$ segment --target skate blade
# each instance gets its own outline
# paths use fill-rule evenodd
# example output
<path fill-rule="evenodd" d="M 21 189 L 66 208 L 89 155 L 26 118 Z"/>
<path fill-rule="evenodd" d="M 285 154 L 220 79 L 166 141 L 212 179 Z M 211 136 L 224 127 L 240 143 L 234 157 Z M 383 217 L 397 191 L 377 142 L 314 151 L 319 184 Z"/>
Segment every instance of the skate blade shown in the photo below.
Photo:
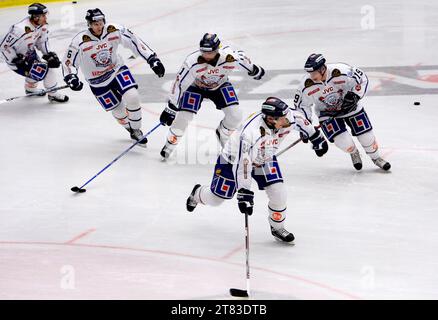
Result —
<path fill-rule="evenodd" d="M 142 148 L 147 148 L 147 143 L 141 144 L 143 143 L 139 143 L 136 145 Z M 137 142 L 137 140 L 131 139 L 133 143 Z"/>
<path fill-rule="evenodd" d="M 289 242 L 285 241 L 282 240 L 274 236 L 273 236 L 276 242 L 286 245 L 290 246 L 294 246 L 296 244 L 294 243 L 295 239 Z"/>

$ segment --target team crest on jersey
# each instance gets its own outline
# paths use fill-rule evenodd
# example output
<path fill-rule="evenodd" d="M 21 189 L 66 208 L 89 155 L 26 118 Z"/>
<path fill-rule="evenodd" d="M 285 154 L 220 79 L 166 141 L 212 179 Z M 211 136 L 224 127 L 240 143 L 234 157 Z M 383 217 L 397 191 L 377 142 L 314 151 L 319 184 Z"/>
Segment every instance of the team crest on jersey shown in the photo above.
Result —
<path fill-rule="evenodd" d="M 332 77 L 337 77 L 341 76 L 341 71 L 338 69 L 334 69 L 332 72 Z"/>
<path fill-rule="evenodd" d="M 110 33 L 117 31 L 119 30 L 115 27 L 116 26 L 110 25 L 107 27 L 107 32 Z"/>
<path fill-rule="evenodd" d="M 110 48 L 108 49 L 100 50 L 100 51 L 91 55 L 91 58 L 95 61 L 96 67 L 106 67 L 110 65 L 112 61 L 112 48 Z"/>
<path fill-rule="evenodd" d="M 207 77 L 204 75 L 203 75 L 199 78 L 195 79 L 195 84 L 199 85 L 200 87 L 209 88 L 213 88 L 217 86 L 224 76 L 225 75 L 211 75 Z"/>
<path fill-rule="evenodd" d="M 324 99 L 322 100 L 327 106 L 331 107 L 336 108 L 340 105 L 342 101 L 340 92 L 333 92 L 329 94 L 325 97 L 326 98 L 320 97 Z"/>
<path fill-rule="evenodd" d="M 235 62 L 237 60 L 230 54 L 229 53 L 226 57 L 226 62 L 231 63 L 231 62 Z"/>
<path fill-rule="evenodd" d="M 25 33 L 27 34 L 32 32 L 32 29 L 28 26 L 26 26 L 25 29 Z"/>
<path fill-rule="evenodd" d="M 91 37 L 87 35 L 83 35 L 82 40 L 83 42 L 87 42 L 92 41 Z"/>
<path fill-rule="evenodd" d="M 313 86 L 315 84 L 314 81 L 309 78 L 307 79 L 306 80 L 304 85 L 306 89 L 307 88 Z"/>

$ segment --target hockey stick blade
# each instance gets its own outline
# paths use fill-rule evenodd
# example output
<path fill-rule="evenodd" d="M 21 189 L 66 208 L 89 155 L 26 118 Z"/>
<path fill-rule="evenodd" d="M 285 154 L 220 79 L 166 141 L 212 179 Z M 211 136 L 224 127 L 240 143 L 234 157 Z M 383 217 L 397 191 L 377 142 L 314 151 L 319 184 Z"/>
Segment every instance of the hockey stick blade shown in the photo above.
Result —
<path fill-rule="evenodd" d="M 231 296 L 238 297 L 249 297 L 248 291 L 247 290 L 243 290 L 239 289 L 231 288 L 230 291 L 229 290 Z"/>
<path fill-rule="evenodd" d="M 68 85 L 64 85 L 62 86 L 57 87 L 47 90 L 42 91 L 44 92 L 38 93 L 32 93 L 21 96 L 18 96 L 0 100 L 0 104 L 1 104 L 23 98 L 35 96 L 43 96 L 47 93 L 49 93 L 55 91 L 65 89 L 70 87 Z"/>
<path fill-rule="evenodd" d="M 76 193 L 82 193 L 86 192 L 86 189 L 80 188 L 76 186 L 75 186 L 71 188 L 71 192 L 72 191 Z"/>

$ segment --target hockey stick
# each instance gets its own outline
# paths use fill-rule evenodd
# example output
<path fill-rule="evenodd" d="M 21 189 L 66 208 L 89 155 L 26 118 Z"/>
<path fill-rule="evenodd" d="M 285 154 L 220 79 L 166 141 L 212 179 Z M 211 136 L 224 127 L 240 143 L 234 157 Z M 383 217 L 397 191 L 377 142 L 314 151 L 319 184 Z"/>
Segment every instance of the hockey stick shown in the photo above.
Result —
<path fill-rule="evenodd" d="M 231 288 L 229 291 L 231 296 L 238 297 L 249 297 L 250 293 L 250 276 L 249 255 L 249 230 L 248 215 L 249 214 L 245 213 L 245 229 L 246 233 L 245 237 L 246 259 L 246 290 L 241 289 Z"/>
<path fill-rule="evenodd" d="M 289 145 L 287 147 L 276 154 L 277 157 L 284 153 L 288 150 L 295 146 L 296 145 L 303 140 L 302 139 L 300 136 L 300 138 L 296 140 Z M 319 125 L 314 128 L 317 129 L 318 129 L 322 126 L 320 125 Z M 326 119 L 324 122 L 327 121 Z"/>
<path fill-rule="evenodd" d="M 49 90 L 44 90 L 38 93 L 30 93 L 22 96 L 18 96 L 9 98 L 2 100 L 0 100 L 0 104 L 1 104 L 12 101 L 18 99 L 28 97 L 44 95 L 51 92 L 67 88 L 69 88 L 69 86 L 68 85 L 64 85 L 62 86 L 56 87 Z"/>
<path fill-rule="evenodd" d="M 276 154 L 277 158 L 279 156 L 299 143 L 300 142 L 303 140 L 300 138 L 299 138 L 289 145 L 287 147 Z"/>
<path fill-rule="evenodd" d="M 83 193 L 87 190 L 83 188 L 87 185 L 103 172 L 113 164 L 127 153 L 139 143 L 142 141 L 150 134 L 160 126 L 163 124 L 160 122 L 152 129 L 144 135 L 143 134 L 142 138 L 137 141 L 133 144 L 127 149 L 118 156 L 95 175 L 84 184 L 80 187 L 75 186 L 71 188 L 71 192 L 72 191 L 76 193 Z"/>

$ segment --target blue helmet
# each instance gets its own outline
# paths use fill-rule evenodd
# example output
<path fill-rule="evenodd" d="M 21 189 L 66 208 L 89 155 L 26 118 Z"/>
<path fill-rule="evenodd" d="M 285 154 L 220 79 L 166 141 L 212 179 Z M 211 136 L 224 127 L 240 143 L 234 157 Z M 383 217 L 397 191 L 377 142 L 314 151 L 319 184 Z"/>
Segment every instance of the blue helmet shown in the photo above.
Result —
<path fill-rule="evenodd" d="M 98 8 L 94 8 L 96 9 L 91 9 L 87 10 L 87 12 L 85 18 L 89 26 L 92 22 L 96 21 L 103 20 L 105 24 L 105 16 L 102 11 Z"/>
<path fill-rule="evenodd" d="M 34 3 L 28 6 L 28 14 L 32 16 L 36 15 L 40 15 L 48 13 L 48 10 L 46 6 L 40 3 Z"/>
<path fill-rule="evenodd" d="M 325 65 L 326 61 L 326 60 L 322 54 L 318 54 L 312 53 L 307 59 L 304 67 L 305 71 L 310 72 L 318 70 L 323 66 Z"/>
<path fill-rule="evenodd" d="M 209 52 L 214 51 L 218 49 L 220 45 L 220 41 L 217 35 L 218 34 L 205 33 L 203 37 L 200 42 L 200 51 L 205 52 Z"/>
<path fill-rule="evenodd" d="M 261 112 L 266 116 L 278 117 L 282 117 L 286 115 L 288 113 L 289 107 L 287 104 L 280 99 L 275 97 L 268 97 L 264 103 L 263 101 Z"/>

